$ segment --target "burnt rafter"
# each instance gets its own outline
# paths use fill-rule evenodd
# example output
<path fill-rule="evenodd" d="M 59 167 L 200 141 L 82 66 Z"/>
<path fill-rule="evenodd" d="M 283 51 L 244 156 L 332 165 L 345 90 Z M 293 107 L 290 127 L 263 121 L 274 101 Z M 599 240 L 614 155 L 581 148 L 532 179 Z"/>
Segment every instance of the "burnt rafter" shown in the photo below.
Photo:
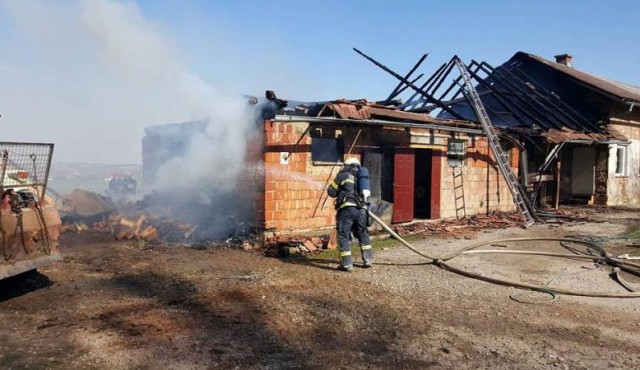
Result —
<path fill-rule="evenodd" d="M 537 113 L 539 119 L 545 120 L 551 123 L 558 122 L 574 129 L 580 130 L 582 127 L 574 122 L 568 117 L 562 113 L 563 112 L 550 104 L 542 102 L 544 99 L 541 95 L 532 90 L 528 92 L 521 86 L 527 86 L 516 83 L 508 78 L 501 69 L 491 69 L 492 67 L 483 61 L 481 64 L 488 72 L 493 80 L 499 82 L 508 91 L 514 94 L 517 99 L 532 110 Z"/>
<path fill-rule="evenodd" d="M 491 92 L 491 96 L 497 101 L 506 109 L 514 114 L 518 119 L 519 123 L 523 125 L 536 124 L 544 128 L 551 128 L 547 124 L 538 121 L 536 117 L 531 112 L 510 100 L 508 96 L 500 91 L 494 88 L 491 83 L 488 82 L 473 71 L 469 70 L 471 77 L 483 88 Z M 472 61 L 472 65 L 477 64 Z"/>
<path fill-rule="evenodd" d="M 400 81 L 406 84 L 417 92 L 430 102 L 432 102 L 442 109 L 458 119 L 464 119 L 461 115 L 450 108 L 443 104 L 438 100 L 424 90 L 419 88 L 408 80 L 392 70 L 355 48 L 353 48 L 354 51 L 362 56 L 377 66 L 393 76 Z"/>
<path fill-rule="evenodd" d="M 572 109 L 567 109 L 567 106 L 562 107 L 557 103 L 561 100 L 555 101 L 550 98 L 551 94 L 545 94 L 546 89 L 541 86 L 535 86 L 533 81 L 524 81 L 507 69 L 502 67 L 494 68 L 485 62 L 481 63 L 495 75 L 499 75 L 500 77 L 505 79 L 515 86 L 526 86 L 529 90 L 533 90 L 537 92 L 537 99 L 542 101 L 547 105 L 555 109 L 554 113 L 568 119 L 572 124 L 579 125 L 581 124 L 580 120 L 576 118 L 576 116 L 572 114 Z M 526 91 L 522 92 L 527 95 Z"/>
<path fill-rule="evenodd" d="M 447 67 L 447 63 L 443 63 L 424 83 L 420 86 L 420 89 L 424 90 L 428 88 L 434 79 Z M 412 107 L 416 105 L 416 104 L 420 104 L 423 100 L 422 98 L 416 100 L 420 92 L 414 92 L 409 98 L 405 104 L 403 104 L 403 108 L 411 106 Z"/>
<path fill-rule="evenodd" d="M 409 87 L 410 86 L 406 85 L 404 86 L 398 90 L 394 96 L 394 98 L 390 100 L 388 99 L 385 100 L 387 101 L 391 101 L 395 99 L 398 95 L 402 94 L 405 90 L 409 88 Z M 412 84 L 414 84 L 424 76 L 424 74 L 421 74 L 411 81 Z"/>
<path fill-rule="evenodd" d="M 502 93 L 502 96 L 509 100 L 514 104 L 521 108 L 522 111 L 527 113 L 533 120 L 535 122 L 545 127 L 552 128 L 560 128 L 563 126 L 563 122 L 553 118 L 546 113 L 536 104 L 536 100 L 525 94 L 517 94 L 512 86 L 509 86 L 507 83 L 494 73 L 489 70 L 481 64 L 481 71 L 485 73 L 488 77 L 483 81 L 488 82 L 493 86 L 497 86 L 509 92 L 512 96 Z M 493 91 L 498 92 L 497 88 L 493 88 Z M 509 99 L 509 97 L 513 97 L 515 99 Z"/>
<path fill-rule="evenodd" d="M 537 127 L 545 130 L 569 128 L 578 131 L 600 132 L 601 128 L 565 102 L 556 94 L 515 67 L 503 65 L 495 68 L 486 62 L 473 60 L 467 66 L 469 74 L 474 84 L 478 85 L 478 92 L 485 104 L 488 112 L 502 120 L 507 125 L 517 127 Z M 472 105 L 463 92 L 460 76 L 454 67 L 455 56 L 438 68 L 418 87 L 416 83 L 422 76 L 409 80 L 423 63 L 427 54 L 423 55 L 404 77 L 354 48 L 356 52 L 398 79 L 399 83 L 392 91 L 386 101 L 399 101 L 400 95 L 410 88 L 413 92 L 405 102 L 398 105 L 400 109 L 411 112 L 432 114 L 439 109 L 438 116 L 477 121 L 475 114 L 470 108 Z"/>
<path fill-rule="evenodd" d="M 442 94 L 439 99 L 443 99 L 456 87 L 458 87 L 458 89 L 454 95 L 448 100 L 453 101 L 455 101 L 458 96 L 461 95 L 463 91 L 461 83 L 462 76 L 458 76 Z M 474 71 L 472 72 L 476 73 L 480 67 L 481 66 L 474 66 L 476 67 Z"/>
<path fill-rule="evenodd" d="M 558 107 L 571 116 L 578 122 L 593 131 L 600 131 L 600 128 L 579 112 L 566 103 L 557 95 L 543 86 L 542 84 L 521 70 L 515 69 L 503 68 L 506 73 L 512 74 L 515 78 L 519 78 L 522 83 L 530 83 L 535 88 L 538 93 L 545 96 L 550 103 Z"/>
<path fill-rule="evenodd" d="M 401 80 L 390 94 L 385 101 L 391 101 L 397 97 L 404 90 L 400 91 L 400 89 L 404 86 L 402 85 L 407 85 L 403 82 Z M 412 68 L 405 76 L 404 78 L 408 80 L 411 76 L 420 66 L 428 56 L 428 53 L 424 53 L 418 61 Z M 414 79 L 414 80 L 410 82 L 413 83 L 417 82 L 417 79 Z M 421 74 L 418 78 L 418 79 L 422 76 Z"/>

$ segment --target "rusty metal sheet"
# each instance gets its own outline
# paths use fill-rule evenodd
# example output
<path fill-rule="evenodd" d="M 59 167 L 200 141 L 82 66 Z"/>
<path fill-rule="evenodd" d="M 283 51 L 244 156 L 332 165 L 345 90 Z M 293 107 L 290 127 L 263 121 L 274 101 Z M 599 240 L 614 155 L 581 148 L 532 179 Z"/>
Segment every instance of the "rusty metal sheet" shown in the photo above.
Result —
<path fill-rule="evenodd" d="M 399 110 L 385 109 L 374 107 L 368 107 L 371 116 L 374 116 L 379 118 L 396 119 L 412 121 L 432 123 L 439 122 L 439 120 L 430 116 L 426 114 L 412 113 Z"/>
<path fill-rule="evenodd" d="M 558 143 L 573 140 L 588 140 L 596 142 L 599 142 L 615 140 L 626 141 L 628 138 L 612 128 L 608 128 L 605 132 L 599 133 L 577 132 L 566 128 L 562 130 L 552 129 L 541 134 L 546 140 L 552 143 Z"/>
<path fill-rule="evenodd" d="M 335 112 L 340 118 L 347 119 L 357 119 L 361 120 L 370 118 L 370 116 L 367 109 L 362 109 L 367 107 L 365 107 L 350 103 L 344 102 L 334 102 L 326 104 L 326 106 Z"/>
<path fill-rule="evenodd" d="M 377 119 L 393 121 L 438 124 L 446 126 L 470 128 L 478 129 L 480 126 L 469 121 L 436 118 L 424 113 L 418 113 L 406 112 L 393 107 L 380 105 L 362 100 L 351 101 L 345 100 L 338 100 L 327 103 L 321 111 L 321 115 L 327 112 L 327 108 L 335 113 L 339 118 L 361 120 Z"/>

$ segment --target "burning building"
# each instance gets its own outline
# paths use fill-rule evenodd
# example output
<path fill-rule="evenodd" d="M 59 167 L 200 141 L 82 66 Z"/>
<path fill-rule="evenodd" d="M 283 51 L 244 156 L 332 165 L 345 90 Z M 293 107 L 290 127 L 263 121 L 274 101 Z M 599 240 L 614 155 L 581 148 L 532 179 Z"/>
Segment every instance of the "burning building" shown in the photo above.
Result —
<path fill-rule="evenodd" d="M 357 156 L 370 171 L 373 207 L 386 213 L 390 222 L 399 223 L 420 219 L 426 220 L 456 218 L 497 211 L 519 211 L 535 215 L 540 209 L 566 202 L 581 202 L 611 205 L 640 202 L 640 178 L 638 164 L 640 149 L 640 89 L 594 76 L 574 69 L 566 56 L 559 56 L 556 63 L 520 51 L 498 68 L 476 60 L 465 66 L 457 57 L 443 64 L 429 77 L 413 75 L 425 59 L 425 54 L 406 75 L 399 75 L 366 55 L 362 55 L 395 77 L 399 82 L 386 99 L 374 102 L 363 100 L 339 100 L 315 103 L 286 104 L 271 93 L 250 137 L 245 156 L 246 171 L 236 178 L 236 192 L 248 205 L 245 220 L 264 231 L 290 234 L 333 227 L 335 210 L 325 191 L 347 155 Z M 148 129 L 144 147 L 145 176 L 151 176 L 154 166 L 164 161 L 159 154 L 159 129 L 179 149 L 174 131 L 197 130 L 198 123 L 192 123 L 188 130 L 184 125 Z M 479 112 L 489 120 L 493 133 L 488 133 Z"/>

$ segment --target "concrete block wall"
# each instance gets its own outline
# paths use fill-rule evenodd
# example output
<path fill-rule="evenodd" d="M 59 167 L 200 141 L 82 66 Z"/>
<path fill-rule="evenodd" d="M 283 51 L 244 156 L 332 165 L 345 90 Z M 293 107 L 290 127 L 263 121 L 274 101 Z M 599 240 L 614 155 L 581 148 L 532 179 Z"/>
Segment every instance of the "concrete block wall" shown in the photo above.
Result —
<path fill-rule="evenodd" d="M 465 208 L 467 217 L 474 214 L 484 214 L 495 211 L 511 212 L 517 210 L 510 192 L 503 177 L 496 166 L 491 152 L 485 137 L 476 137 L 472 139 L 467 137 L 467 157 L 465 165 L 462 170 L 463 174 Z M 453 168 L 448 165 L 446 156 L 443 156 L 441 167 L 442 178 L 441 187 L 441 218 L 456 218 L 456 205 L 454 193 L 454 185 Z M 519 154 L 518 149 L 511 149 L 511 165 L 516 175 L 518 174 Z"/>

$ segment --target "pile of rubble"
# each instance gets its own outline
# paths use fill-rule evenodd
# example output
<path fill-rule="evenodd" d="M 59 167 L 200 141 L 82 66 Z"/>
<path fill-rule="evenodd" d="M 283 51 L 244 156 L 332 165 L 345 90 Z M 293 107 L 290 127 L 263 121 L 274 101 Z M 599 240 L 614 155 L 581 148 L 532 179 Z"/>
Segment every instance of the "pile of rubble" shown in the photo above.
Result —
<path fill-rule="evenodd" d="M 192 225 L 179 223 L 173 220 L 151 219 L 147 214 L 141 213 L 136 216 L 132 217 L 120 212 L 115 212 L 103 218 L 103 220 L 90 223 L 91 227 L 84 222 L 80 221 L 64 223 L 62 231 L 84 232 L 90 230 L 94 230 L 104 232 L 108 231 L 113 235 L 116 240 L 137 240 L 152 241 L 175 242 L 186 242 L 193 241 L 197 227 Z"/>
<path fill-rule="evenodd" d="M 453 237 L 462 237 L 481 229 L 494 228 L 517 227 L 522 225 L 522 217 L 517 213 L 496 212 L 484 215 L 476 215 L 457 220 L 444 220 L 429 222 L 420 222 L 404 225 L 400 225 L 393 228 L 401 236 L 412 235 L 417 234 L 422 236 L 440 234 L 447 234 Z"/>
<path fill-rule="evenodd" d="M 169 216 L 169 212 L 150 212 L 144 207 L 133 204 L 126 207 L 116 207 L 110 199 L 95 193 L 81 190 L 76 190 L 65 198 L 65 209 L 61 209 L 63 224 L 62 231 L 73 232 L 85 232 L 91 230 L 102 232 L 108 232 L 117 240 L 123 240 L 157 242 L 176 244 L 205 245 L 212 242 L 205 230 L 193 224 L 182 222 Z M 252 239 L 252 234 L 244 228 L 240 232 L 247 232 L 240 237 L 236 236 L 228 239 L 222 243 L 229 246 L 245 246 L 244 240 Z"/>
<path fill-rule="evenodd" d="M 311 237 L 300 235 L 295 235 L 286 237 L 278 236 L 267 238 L 265 245 L 264 254 L 270 257 L 285 257 L 297 255 L 302 255 L 312 253 L 316 253 L 326 249 L 335 249 L 335 243 L 330 243 L 330 236 L 328 235 Z"/>
<path fill-rule="evenodd" d="M 400 236 L 412 235 L 416 234 L 422 236 L 442 234 L 446 234 L 455 237 L 465 237 L 481 229 L 491 229 L 511 227 L 523 227 L 522 216 L 518 213 L 494 212 L 487 214 L 480 214 L 457 220 L 441 220 L 430 222 L 418 222 L 410 224 L 395 226 L 394 229 Z M 583 213 L 567 210 L 554 210 L 538 214 L 542 223 L 549 223 L 582 222 L 592 221 L 588 216 Z"/>

